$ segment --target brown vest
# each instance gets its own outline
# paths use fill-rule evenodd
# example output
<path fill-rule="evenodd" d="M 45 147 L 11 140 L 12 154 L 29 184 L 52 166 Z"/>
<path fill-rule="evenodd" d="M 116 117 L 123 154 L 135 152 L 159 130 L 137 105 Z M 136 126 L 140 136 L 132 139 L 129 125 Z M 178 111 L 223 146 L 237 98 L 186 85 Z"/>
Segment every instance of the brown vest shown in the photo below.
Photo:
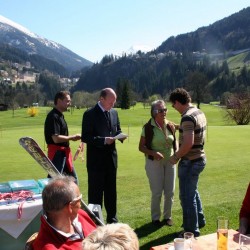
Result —
<path fill-rule="evenodd" d="M 151 145 L 153 137 L 154 132 L 153 131 L 153 127 L 155 127 L 151 125 L 151 118 L 144 126 L 145 131 L 146 147 L 151 150 L 152 150 Z M 171 133 L 173 136 L 174 137 L 173 146 L 174 151 L 176 151 L 177 147 L 176 142 L 175 132 L 168 123 L 167 126 L 167 128 Z M 153 160 L 154 160 L 154 157 L 150 155 L 149 154 L 148 159 Z"/>

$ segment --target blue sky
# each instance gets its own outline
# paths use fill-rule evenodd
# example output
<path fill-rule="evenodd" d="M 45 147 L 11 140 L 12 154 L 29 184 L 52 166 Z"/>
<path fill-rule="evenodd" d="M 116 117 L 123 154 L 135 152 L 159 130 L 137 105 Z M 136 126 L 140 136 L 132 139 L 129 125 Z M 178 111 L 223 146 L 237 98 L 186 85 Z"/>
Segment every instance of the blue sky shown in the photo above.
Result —
<path fill-rule="evenodd" d="M 0 15 L 5 17 L 27 28 L 38 35 L 59 43 L 81 56 L 93 62 L 100 61 L 104 55 L 115 54 L 121 55 L 122 53 L 127 51 L 134 45 L 137 49 L 141 47 L 157 48 L 164 41 L 171 36 L 194 31 L 198 28 L 203 26 L 207 26 L 215 22 L 250 6 L 249 0 L 143 0 L 47 0 L 0 0 Z"/>

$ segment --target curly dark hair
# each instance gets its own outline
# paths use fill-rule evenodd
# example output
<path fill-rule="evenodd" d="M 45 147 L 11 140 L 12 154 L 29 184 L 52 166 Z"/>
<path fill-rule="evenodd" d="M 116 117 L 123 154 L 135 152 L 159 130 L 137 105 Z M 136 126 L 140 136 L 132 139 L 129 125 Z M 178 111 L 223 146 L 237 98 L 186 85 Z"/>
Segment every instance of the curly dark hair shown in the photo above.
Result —
<path fill-rule="evenodd" d="M 181 88 L 177 88 L 170 94 L 169 99 L 169 101 L 173 103 L 175 103 L 177 101 L 182 104 L 184 105 L 191 102 L 192 101 L 191 97 L 187 91 L 185 89 Z"/>

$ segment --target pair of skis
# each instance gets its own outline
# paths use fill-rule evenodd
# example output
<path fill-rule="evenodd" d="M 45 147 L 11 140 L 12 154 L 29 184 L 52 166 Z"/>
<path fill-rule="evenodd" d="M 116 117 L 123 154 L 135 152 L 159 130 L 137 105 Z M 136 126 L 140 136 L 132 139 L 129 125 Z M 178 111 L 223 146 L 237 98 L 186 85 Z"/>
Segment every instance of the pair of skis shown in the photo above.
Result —
<path fill-rule="evenodd" d="M 62 175 L 57 169 L 47 156 L 45 154 L 38 144 L 37 144 L 35 140 L 30 137 L 23 137 L 19 139 L 19 144 L 36 160 L 51 177 L 56 177 L 54 176 Z M 89 209 L 89 208 L 82 199 L 81 201 L 83 210 L 86 212 L 95 223 L 96 225 L 101 226 L 105 224 Z"/>

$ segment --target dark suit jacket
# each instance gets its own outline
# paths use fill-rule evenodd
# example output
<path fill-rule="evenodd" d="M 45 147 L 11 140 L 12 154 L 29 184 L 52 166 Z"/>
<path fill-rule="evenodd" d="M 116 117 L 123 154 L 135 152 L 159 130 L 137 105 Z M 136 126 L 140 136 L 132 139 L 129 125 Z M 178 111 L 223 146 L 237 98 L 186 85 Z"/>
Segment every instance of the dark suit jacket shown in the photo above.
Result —
<path fill-rule="evenodd" d="M 93 171 L 100 170 L 98 171 L 104 170 L 104 168 L 111 156 L 115 167 L 117 167 L 117 153 L 115 145 L 115 141 L 112 145 L 104 145 L 105 137 L 113 137 L 122 132 L 120 126 L 120 124 L 117 111 L 115 109 L 111 109 L 110 111 L 111 127 L 110 131 L 107 120 L 103 112 L 97 103 L 94 107 L 86 111 L 83 116 L 82 125 L 82 141 L 87 144 L 87 166 L 88 170 L 95 170 Z"/>

